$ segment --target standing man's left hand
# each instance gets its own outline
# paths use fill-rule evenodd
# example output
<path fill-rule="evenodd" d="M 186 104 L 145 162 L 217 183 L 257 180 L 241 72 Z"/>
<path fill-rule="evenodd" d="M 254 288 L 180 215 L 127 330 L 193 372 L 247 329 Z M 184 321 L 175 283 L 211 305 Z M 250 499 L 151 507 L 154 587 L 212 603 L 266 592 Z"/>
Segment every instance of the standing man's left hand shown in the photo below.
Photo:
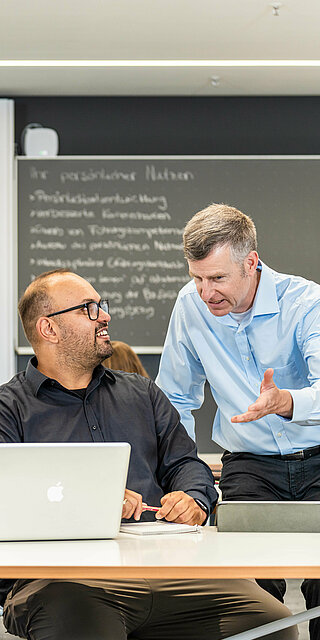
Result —
<path fill-rule="evenodd" d="M 260 387 L 260 394 L 256 401 L 248 407 L 248 412 L 232 417 L 230 422 L 235 423 L 248 422 L 257 420 L 269 414 L 277 414 L 283 417 L 292 418 L 293 410 L 293 400 L 289 391 L 279 389 L 274 383 L 273 378 L 274 370 L 270 368 L 265 371 L 263 380 Z"/>
<path fill-rule="evenodd" d="M 192 497 L 182 491 L 173 491 L 163 496 L 161 500 L 161 509 L 155 514 L 156 519 L 164 518 L 168 521 L 183 524 L 193 525 L 197 524 L 201 525 L 206 519 L 207 515 L 195 501 Z"/>

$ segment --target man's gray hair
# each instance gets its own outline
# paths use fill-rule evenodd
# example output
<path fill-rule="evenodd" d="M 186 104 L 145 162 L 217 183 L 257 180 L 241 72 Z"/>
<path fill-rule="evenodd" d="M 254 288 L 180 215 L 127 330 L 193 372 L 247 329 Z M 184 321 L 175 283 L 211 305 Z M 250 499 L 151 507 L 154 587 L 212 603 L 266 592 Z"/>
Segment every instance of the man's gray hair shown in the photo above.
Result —
<path fill-rule="evenodd" d="M 232 256 L 235 262 L 242 262 L 249 252 L 257 249 L 257 238 L 255 226 L 251 218 L 235 208 L 224 204 L 213 204 L 195 214 L 187 224 L 183 235 L 184 253 L 186 259 L 193 261 L 201 260 L 207 257 L 213 249 L 224 246 L 230 246 Z"/>

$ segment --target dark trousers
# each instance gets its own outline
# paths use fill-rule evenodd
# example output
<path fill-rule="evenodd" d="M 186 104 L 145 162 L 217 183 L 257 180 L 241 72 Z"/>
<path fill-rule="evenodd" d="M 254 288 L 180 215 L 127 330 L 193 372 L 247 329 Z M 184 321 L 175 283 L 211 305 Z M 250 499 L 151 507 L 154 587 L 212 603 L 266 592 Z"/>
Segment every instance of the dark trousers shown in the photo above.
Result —
<path fill-rule="evenodd" d="M 288 609 L 260 587 L 252 580 L 135 580 L 63 582 L 44 580 L 34 580 L 23 588 L 8 595 L 4 609 L 4 624 L 10 632 L 30 640 L 200 640 L 221 640 L 237 633 L 290 615 Z M 297 640 L 297 627 L 292 627 L 280 632 L 267 635 L 267 640 Z"/>
<path fill-rule="evenodd" d="M 220 486 L 224 500 L 276 500 L 305 501 L 320 500 L 320 454 L 304 460 L 286 460 L 247 453 L 233 453 L 225 452 L 222 458 L 223 466 L 221 475 Z M 301 589 L 306 601 L 307 609 L 320 605 L 320 580 L 308 579 L 303 581 Z M 282 602 L 286 589 L 285 580 L 257 580 L 258 584 Z M 320 640 L 320 617 L 309 622 L 310 639 L 315 640 Z"/>

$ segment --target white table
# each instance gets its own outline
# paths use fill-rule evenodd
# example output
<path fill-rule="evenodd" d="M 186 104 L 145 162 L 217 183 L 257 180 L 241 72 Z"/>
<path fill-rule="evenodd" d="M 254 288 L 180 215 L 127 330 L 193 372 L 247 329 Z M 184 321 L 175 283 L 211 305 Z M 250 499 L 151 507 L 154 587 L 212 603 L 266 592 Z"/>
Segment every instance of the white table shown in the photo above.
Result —
<path fill-rule="evenodd" d="M 320 578 L 320 533 L 218 533 L 215 527 L 203 527 L 199 533 L 171 534 L 152 536 L 135 536 L 121 533 L 116 540 L 24 542 L 0 542 L 0 578 L 37 578 L 41 577 L 54 578 L 65 577 L 86 578 L 216 578 Z"/>
<path fill-rule="evenodd" d="M 200 532 L 174 535 L 140 536 L 120 534 L 116 540 L 41 542 L 0 542 L 0 578 L 6 578 L 122 578 L 214 578 L 320 578 L 320 533 L 221 533 L 216 531 L 215 527 L 204 527 Z M 261 636 L 261 629 L 264 635 L 277 629 L 264 624 L 265 631 L 261 628 L 236 635 L 233 639 L 250 640 Z M 292 617 L 291 624 L 319 615 L 320 606 L 313 610 Z M 280 621 L 271 625 L 283 625 L 284 621 Z"/>

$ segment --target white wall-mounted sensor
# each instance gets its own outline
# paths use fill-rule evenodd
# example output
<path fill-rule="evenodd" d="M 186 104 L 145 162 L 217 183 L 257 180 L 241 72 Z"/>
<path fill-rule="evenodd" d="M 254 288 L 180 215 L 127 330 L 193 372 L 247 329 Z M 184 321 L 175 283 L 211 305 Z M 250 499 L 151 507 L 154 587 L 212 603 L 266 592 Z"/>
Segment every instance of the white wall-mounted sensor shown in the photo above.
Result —
<path fill-rule="evenodd" d="M 59 145 L 59 140 L 57 132 L 54 129 L 48 128 L 36 123 L 31 123 L 24 128 L 22 132 L 21 139 L 22 153 L 27 156 L 40 157 L 49 157 L 58 155 Z"/>

